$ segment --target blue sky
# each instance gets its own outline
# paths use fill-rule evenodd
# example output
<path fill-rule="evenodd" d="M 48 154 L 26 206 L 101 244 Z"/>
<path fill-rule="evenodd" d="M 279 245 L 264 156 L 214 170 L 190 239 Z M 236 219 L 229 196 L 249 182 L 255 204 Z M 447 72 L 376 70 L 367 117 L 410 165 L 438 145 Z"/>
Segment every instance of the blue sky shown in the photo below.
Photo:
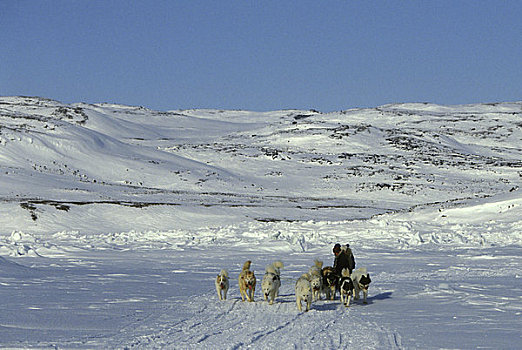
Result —
<path fill-rule="evenodd" d="M 246 109 L 259 111 L 292 108 L 330 111 L 402 102 L 431 102 L 443 104 L 459 104 L 522 100 L 522 1 L 462 1 L 458 0 L 446 1 L 283 1 L 205 1 L 191 0 L 183 1 L 55 0 L 0 0 L 0 95 L 25 95 L 46 97 L 66 102 L 109 102 L 143 106 L 160 110 L 198 108 Z"/>

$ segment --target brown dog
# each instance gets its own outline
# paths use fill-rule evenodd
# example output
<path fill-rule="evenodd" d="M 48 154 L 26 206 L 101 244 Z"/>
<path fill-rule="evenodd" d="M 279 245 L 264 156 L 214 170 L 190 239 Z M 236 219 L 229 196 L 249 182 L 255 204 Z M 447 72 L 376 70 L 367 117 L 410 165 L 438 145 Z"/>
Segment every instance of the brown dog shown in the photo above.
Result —
<path fill-rule="evenodd" d="M 323 291 L 326 295 L 326 299 L 335 300 L 336 289 L 338 288 L 338 283 L 339 277 L 334 271 L 333 267 L 327 266 L 322 269 L 322 273 L 323 281 L 322 285 Z"/>
<path fill-rule="evenodd" d="M 243 301 L 245 301 L 245 297 L 249 302 L 254 302 L 254 297 L 256 281 L 256 278 L 253 271 L 250 271 L 251 261 L 249 260 L 244 263 L 242 271 L 239 276 L 239 287 L 241 296 Z"/>

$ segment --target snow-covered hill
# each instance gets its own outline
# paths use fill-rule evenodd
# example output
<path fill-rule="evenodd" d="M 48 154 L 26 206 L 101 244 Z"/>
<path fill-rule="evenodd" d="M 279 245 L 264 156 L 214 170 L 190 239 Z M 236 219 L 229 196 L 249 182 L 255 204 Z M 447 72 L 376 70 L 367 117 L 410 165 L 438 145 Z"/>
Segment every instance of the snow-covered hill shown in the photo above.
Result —
<path fill-rule="evenodd" d="M 5 230 L 21 229 L 32 232 L 46 232 L 50 230 L 90 230 L 90 214 L 85 225 L 77 226 L 86 212 L 98 217 L 98 228 L 113 232 L 134 229 L 187 228 L 187 212 L 204 216 L 211 211 L 210 223 L 219 217 L 218 225 L 247 218 L 264 221 L 293 220 L 341 220 L 359 218 L 430 203 L 442 203 L 503 193 L 518 189 L 522 173 L 521 117 L 522 103 L 446 107 L 427 104 L 403 104 L 325 114 L 314 111 L 281 111 L 261 113 L 237 111 L 201 110 L 158 112 L 139 107 L 82 104 L 68 105 L 39 98 L 4 97 L 0 99 L 0 120 L 1 172 L 0 197 L 4 208 L 17 217 L 17 223 L 1 222 Z M 129 222 L 128 217 L 136 216 L 140 219 Z M 194 224 L 209 224 L 205 219 Z"/>
<path fill-rule="evenodd" d="M 36 97 L 0 97 L 0 295 L 4 312 L 0 316 L 0 347 L 70 347 L 267 348 L 341 348 L 349 346 L 368 348 L 510 348 L 520 340 L 522 303 L 520 296 L 522 229 L 522 102 L 452 106 L 425 104 L 399 104 L 329 113 L 293 110 L 266 112 L 203 110 L 155 111 L 144 108 L 107 104 L 67 104 Z M 296 312 L 292 284 L 318 257 L 330 265 L 332 243 L 350 242 L 360 266 L 366 266 L 373 273 L 369 305 L 356 304 L 347 311 L 337 302 L 319 301 L 307 315 Z M 265 265 L 278 258 L 284 260 L 282 295 L 274 305 L 240 303 L 235 281 L 244 260 L 251 259 L 260 279 Z M 219 304 L 214 292 L 213 277 L 223 267 L 232 274 L 231 300 Z"/>

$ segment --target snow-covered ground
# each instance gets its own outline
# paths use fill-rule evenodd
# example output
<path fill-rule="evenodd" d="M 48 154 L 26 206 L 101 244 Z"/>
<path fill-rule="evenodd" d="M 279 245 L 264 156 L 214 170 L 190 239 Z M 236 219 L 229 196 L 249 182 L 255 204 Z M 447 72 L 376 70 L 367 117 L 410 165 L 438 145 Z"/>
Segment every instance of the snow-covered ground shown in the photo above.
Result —
<path fill-rule="evenodd" d="M 304 348 L 460 348 L 517 349 L 522 339 L 522 192 L 522 103 L 509 103 L 450 106 L 426 104 L 402 104 L 324 114 L 316 111 L 286 111 L 262 112 L 203 110 L 159 112 L 137 107 L 103 104 L 65 104 L 41 98 L 0 96 L 0 348 L 172 348 L 181 349 Z M 346 309 L 339 300 L 314 302 L 311 312 L 297 312 L 294 291 L 295 280 L 319 258 L 329 265 L 333 263 L 332 247 L 335 242 L 350 243 L 359 267 L 367 267 L 372 277 L 368 305 L 356 302 Z M 236 280 L 244 261 L 250 259 L 259 282 L 268 263 L 283 260 L 281 292 L 273 306 L 263 301 L 258 290 L 255 303 L 241 302 Z M 222 267 L 228 269 L 232 279 L 228 301 L 219 302 L 213 280 Z"/>

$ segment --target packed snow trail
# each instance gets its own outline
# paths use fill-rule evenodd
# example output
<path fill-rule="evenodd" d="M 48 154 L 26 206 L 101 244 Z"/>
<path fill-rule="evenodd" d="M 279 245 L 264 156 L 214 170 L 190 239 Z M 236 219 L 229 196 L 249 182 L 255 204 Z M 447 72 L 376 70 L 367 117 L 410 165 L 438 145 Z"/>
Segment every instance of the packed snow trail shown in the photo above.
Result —
<path fill-rule="evenodd" d="M 370 348 L 395 348 L 397 344 L 389 344 L 390 339 L 398 339 L 397 335 L 388 332 L 375 324 L 355 315 L 357 307 L 348 310 L 337 302 L 319 302 L 307 313 L 297 311 L 294 295 L 286 294 L 278 298 L 278 303 L 271 306 L 259 300 L 254 303 L 243 302 L 236 298 L 220 303 L 214 302 L 202 304 L 200 300 L 191 300 L 185 305 L 177 305 L 189 310 L 194 315 L 175 323 L 166 323 L 149 334 L 131 337 L 131 342 L 124 342 L 126 348 L 189 348 L 206 349 L 218 346 L 223 349 L 257 348 L 262 349 L 285 348 L 308 348 L 319 347 L 325 349 L 343 348 L 363 344 Z M 200 298 L 214 300 L 215 296 L 203 295 Z"/>
<path fill-rule="evenodd" d="M 273 305 L 269 305 L 260 294 L 260 281 L 264 272 L 264 265 L 255 262 L 271 260 L 271 254 L 255 252 L 248 252 L 249 256 L 256 257 L 253 264 L 257 269 L 258 286 L 254 303 L 240 301 L 237 283 L 237 269 L 231 275 L 231 286 L 228 300 L 219 302 L 213 284 L 213 271 L 209 272 L 210 266 L 185 272 L 184 282 L 186 287 L 194 286 L 194 295 L 172 302 L 171 306 L 162 310 L 163 314 L 153 318 L 137 327 L 133 325 L 128 329 L 123 329 L 111 345 L 120 348 L 159 348 L 204 349 L 216 347 L 227 349 L 255 348 L 260 349 L 287 348 L 308 348 L 317 347 L 325 349 L 346 348 L 362 344 L 366 347 L 388 349 L 399 348 L 401 338 L 399 334 L 365 317 L 360 313 L 366 308 L 371 308 L 372 304 L 384 301 L 390 297 L 391 291 L 370 297 L 368 306 L 358 302 L 347 308 L 340 304 L 339 300 L 329 301 L 322 300 L 313 304 L 310 312 L 301 312 L 297 310 L 294 292 L 294 286 L 300 270 L 306 271 L 308 263 L 314 264 L 310 254 L 286 254 L 288 263 L 282 271 L 282 283 L 280 294 Z M 230 251 L 222 250 L 224 256 L 241 253 L 235 248 Z M 198 289 L 198 280 L 205 275 L 205 284 L 202 289 Z M 201 255 L 209 255 L 220 253 L 204 250 Z M 211 263 L 207 258 L 204 262 Z"/>

